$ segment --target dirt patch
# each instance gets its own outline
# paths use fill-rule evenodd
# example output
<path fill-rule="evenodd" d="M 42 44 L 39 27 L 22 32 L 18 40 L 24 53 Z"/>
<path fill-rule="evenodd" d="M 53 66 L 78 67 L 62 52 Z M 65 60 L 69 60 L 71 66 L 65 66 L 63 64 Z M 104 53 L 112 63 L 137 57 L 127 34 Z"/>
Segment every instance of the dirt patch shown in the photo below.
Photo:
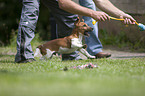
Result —
<path fill-rule="evenodd" d="M 105 46 L 103 50 L 104 52 L 108 52 L 112 54 L 113 55 L 109 58 L 116 59 L 123 59 L 136 58 L 143 58 L 144 57 L 145 59 L 145 51 L 136 50 L 132 51 L 128 48 L 127 47 L 125 48 L 120 48 L 113 46 Z"/>
<path fill-rule="evenodd" d="M 136 58 L 141 58 L 145 57 L 145 53 L 129 52 L 130 51 L 120 51 L 116 50 L 118 51 L 114 50 L 105 49 L 102 51 L 107 52 L 108 52 L 112 54 L 113 55 L 109 58 L 116 59 L 123 59 Z"/>
<path fill-rule="evenodd" d="M 127 48 L 121 48 L 110 46 L 105 46 L 103 50 L 103 52 L 111 53 L 111 57 L 109 58 L 114 59 L 124 59 L 137 58 L 145 58 L 145 52 L 143 52 L 145 51 L 141 52 L 137 50 L 138 51 L 133 51 L 133 52 Z M 79 53 L 80 55 L 83 59 L 88 59 L 86 57 Z"/>

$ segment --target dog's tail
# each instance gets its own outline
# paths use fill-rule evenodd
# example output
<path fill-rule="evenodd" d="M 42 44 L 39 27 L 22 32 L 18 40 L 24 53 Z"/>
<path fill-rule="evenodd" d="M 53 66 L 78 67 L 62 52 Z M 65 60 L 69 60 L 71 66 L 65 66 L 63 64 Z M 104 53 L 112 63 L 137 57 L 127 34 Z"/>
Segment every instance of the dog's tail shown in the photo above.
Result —
<path fill-rule="evenodd" d="M 39 56 L 40 54 L 41 56 L 40 50 L 39 46 L 40 47 L 39 45 L 36 49 L 34 56 L 35 57 Z"/>

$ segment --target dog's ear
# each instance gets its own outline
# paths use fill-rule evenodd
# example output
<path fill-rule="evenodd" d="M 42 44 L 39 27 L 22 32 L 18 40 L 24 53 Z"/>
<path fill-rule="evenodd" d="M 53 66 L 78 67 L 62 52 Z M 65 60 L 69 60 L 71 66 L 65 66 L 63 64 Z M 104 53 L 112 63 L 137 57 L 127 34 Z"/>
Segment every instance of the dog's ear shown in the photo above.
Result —
<path fill-rule="evenodd" d="M 78 16 L 77 19 L 74 24 L 76 27 L 80 21 L 80 18 Z"/>

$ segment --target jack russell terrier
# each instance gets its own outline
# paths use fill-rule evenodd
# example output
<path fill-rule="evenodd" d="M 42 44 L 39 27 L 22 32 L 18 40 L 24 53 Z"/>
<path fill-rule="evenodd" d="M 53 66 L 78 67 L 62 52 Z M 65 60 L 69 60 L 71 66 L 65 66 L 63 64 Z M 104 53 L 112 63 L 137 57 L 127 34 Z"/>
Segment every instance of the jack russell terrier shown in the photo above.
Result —
<path fill-rule="evenodd" d="M 34 57 L 35 57 L 39 54 L 41 53 L 42 57 L 39 59 L 51 59 L 54 53 L 58 52 L 59 53 L 64 54 L 68 54 L 73 52 L 77 50 L 88 58 L 90 59 L 94 59 L 95 57 L 96 56 L 92 56 L 84 49 L 88 46 L 85 44 L 83 46 L 82 41 L 84 34 L 85 36 L 89 36 L 88 32 L 90 31 L 90 32 L 94 29 L 91 27 L 89 27 L 86 23 L 85 24 L 83 19 L 81 23 L 79 17 L 78 18 L 75 22 L 75 24 L 74 22 L 75 28 L 73 30 L 71 35 L 66 37 L 52 40 L 47 42 L 47 43 L 40 45 L 36 48 L 36 53 L 35 51 Z"/>

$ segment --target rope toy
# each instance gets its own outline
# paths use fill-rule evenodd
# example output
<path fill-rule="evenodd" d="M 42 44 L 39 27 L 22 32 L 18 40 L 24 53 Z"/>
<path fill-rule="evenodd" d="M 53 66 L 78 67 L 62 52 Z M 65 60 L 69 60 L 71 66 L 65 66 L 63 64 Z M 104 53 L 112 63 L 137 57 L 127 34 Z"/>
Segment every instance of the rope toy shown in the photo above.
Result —
<path fill-rule="evenodd" d="M 140 23 L 137 23 L 135 20 L 136 25 L 139 27 L 140 31 L 144 31 L 145 29 L 145 25 Z M 124 19 L 115 18 L 110 16 L 109 18 L 115 20 L 123 21 Z M 93 21 L 92 24 L 95 25 L 97 21 Z"/>
<path fill-rule="evenodd" d="M 98 65 L 97 64 L 87 63 L 89 64 L 75 66 L 68 68 L 69 67 L 64 67 L 63 69 L 64 71 L 68 71 L 68 69 L 89 69 L 98 68 Z"/>

